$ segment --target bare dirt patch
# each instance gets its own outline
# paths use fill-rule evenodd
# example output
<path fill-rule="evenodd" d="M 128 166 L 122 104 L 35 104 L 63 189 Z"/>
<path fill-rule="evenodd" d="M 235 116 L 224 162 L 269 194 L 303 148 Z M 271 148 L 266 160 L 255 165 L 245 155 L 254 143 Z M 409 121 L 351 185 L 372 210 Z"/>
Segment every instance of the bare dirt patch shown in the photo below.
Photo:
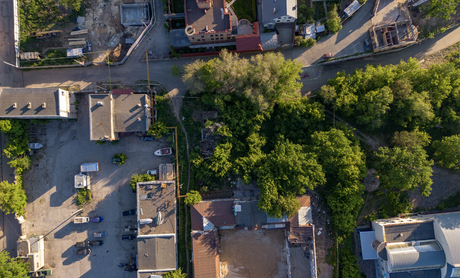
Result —
<path fill-rule="evenodd" d="M 413 208 L 423 209 L 427 210 L 438 205 L 440 201 L 444 200 L 450 196 L 454 195 L 460 191 L 460 187 L 458 186 L 460 183 L 460 174 L 450 170 L 442 168 L 440 168 L 433 166 L 433 172 L 432 181 L 433 181 L 431 193 L 429 197 L 422 197 L 418 189 L 412 192 L 409 192 L 409 197 L 411 201 Z"/>
<path fill-rule="evenodd" d="M 332 248 L 334 244 L 332 233 L 329 227 L 330 221 L 330 217 L 327 213 L 326 206 L 317 194 L 309 194 L 311 198 L 311 202 L 313 223 L 315 226 L 315 242 L 316 250 L 317 272 L 318 278 L 328 278 L 333 277 L 333 266 L 327 262 L 327 256 L 328 250 Z"/>
<path fill-rule="evenodd" d="M 239 230 L 219 230 L 220 240 L 220 252 L 222 267 L 225 272 L 223 277 L 228 278 L 256 278 L 265 277 L 282 278 L 287 277 L 287 253 L 285 247 L 285 229 L 281 230 L 255 230 L 251 231 Z"/>

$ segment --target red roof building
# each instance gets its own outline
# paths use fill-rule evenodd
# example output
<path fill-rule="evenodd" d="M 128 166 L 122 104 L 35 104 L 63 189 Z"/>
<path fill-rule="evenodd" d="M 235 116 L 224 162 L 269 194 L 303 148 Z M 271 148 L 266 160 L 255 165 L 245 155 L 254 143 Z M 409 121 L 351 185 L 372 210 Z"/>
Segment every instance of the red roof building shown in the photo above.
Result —
<path fill-rule="evenodd" d="M 259 22 L 255 22 L 251 25 L 253 25 L 253 34 L 239 35 L 238 35 L 236 40 L 237 52 L 256 52 L 263 51 L 261 44 L 259 25 Z"/>
<path fill-rule="evenodd" d="M 220 264 L 219 247 L 219 243 L 217 231 L 212 231 L 210 232 L 197 232 L 192 234 L 192 248 L 193 256 L 194 278 L 215 278 L 220 277 Z"/>

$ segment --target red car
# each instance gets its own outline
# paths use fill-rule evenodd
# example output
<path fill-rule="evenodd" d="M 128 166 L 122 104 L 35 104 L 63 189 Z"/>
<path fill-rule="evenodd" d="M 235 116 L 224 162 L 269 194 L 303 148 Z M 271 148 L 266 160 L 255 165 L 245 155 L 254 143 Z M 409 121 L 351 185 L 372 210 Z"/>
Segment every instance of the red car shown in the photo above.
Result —
<path fill-rule="evenodd" d="M 323 58 L 328 59 L 333 58 L 334 54 L 333 56 L 333 53 L 327 53 L 323 55 Z"/>

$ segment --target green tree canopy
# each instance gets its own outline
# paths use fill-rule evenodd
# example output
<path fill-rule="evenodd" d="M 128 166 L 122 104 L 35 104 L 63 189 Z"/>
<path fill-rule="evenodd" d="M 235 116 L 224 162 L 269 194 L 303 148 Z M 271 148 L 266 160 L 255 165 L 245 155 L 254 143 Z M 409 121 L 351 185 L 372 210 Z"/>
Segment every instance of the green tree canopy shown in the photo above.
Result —
<path fill-rule="evenodd" d="M 23 263 L 20 258 L 12 258 L 10 257 L 8 252 L 7 251 L 3 251 L 1 252 L 0 253 L 0 277 L 5 278 L 21 278 L 26 277 L 26 276 L 29 272 L 29 263 Z"/>
<path fill-rule="evenodd" d="M 334 4 L 332 8 L 328 11 L 328 19 L 326 23 L 326 26 L 328 30 L 335 34 L 335 33 L 339 32 L 342 28 L 341 22 L 337 12 L 337 6 Z"/>
<path fill-rule="evenodd" d="M 184 201 L 187 205 L 193 205 L 197 204 L 202 201 L 202 198 L 199 192 L 194 190 L 190 190 L 186 195 L 186 197 Z"/>
<path fill-rule="evenodd" d="M 147 133 L 147 134 L 151 136 L 155 134 L 156 138 L 161 138 L 168 133 L 169 133 L 169 129 L 165 123 L 163 121 L 159 120 L 154 124 L 150 125 L 149 129 Z"/>
<path fill-rule="evenodd" d="M 410 132 L 408 131 L 395 132 L 391 141 L 392 145 L 403 148 L 407 148 L 410 151 L 412 151 L 412 147 L 417 146 L 422 146 L 424 147 L 429 145 L 431 141 L 431 137 L 427 133 L 422 131 L 418 131 L 418 129 L 415 130 Z"/>
<path fill-rule="evenodd" d="M 457 11 L 457 7 L 460 2 L 459 0 L 430 0 L 428 5 L 427 14 L 433 17 L 438 17 L 438 16 L 445 20 L 449 20 L 451 17 L 451 15 L 455 15 Z"/>
<path fill-rule="evenodd" d="M 180 268 L 176 270 L 173 270 L 164 274 L 163 273 L 163 278 L 186 278 L 187 276 L 187 274 L 186 273 L 182 273 L 181 268 Z"/>
<path fill-rule="evenodd" d="M 300 97 L 299 91 L 302 85 L 296 81 L 300 80 L 301 64 L 295 61 L 287 60 L 279 53 L 269 53 L 253 56 L 249 59 L 241 58 L 236 54 L 230 53 L 224 49 L 221 53 L 219 57 L 206 62 L 199 60 L 187 65 L 183 76 L 183 80 L 188 86 L 192 94 L 196 94 L 206 92 L 221 95 L 233 93 L 244 95 L 253 101 L 261 111 L 271 106 L 279 99 L 296 98 Z"/>
<path fill-rule="evenodd" d="M 365 166 L 364 155 L 361 151 L 358 145 L 353 144 L 347 137 L 344 131 L 337 129 L 332 129 L 329 131 L 315 132 L 312 136 L 311 151 L 317 154 L 318 162 L 322 165 L 327 181 L 326 187 L 327 195 L 326 201 L 332 211 L 332 219 L 336 229 L 344 233 L 348 233 L 352 231 L 356 225 L 356 218 L 363 203 L 361 195 L 365 188 L 360 181 L 365 176 L 367 171 Z"/>
<path fill-rule="evenodd" d="M 304 194 L 307 188 L 312 190 L 318 185 L 324 184 L 326 180 L 323 173 L 321 165 L 319 165 L 314 154 L 304 152 L 302 146 L 286 141 L 280 141 L 272 152 L 265 157 L 257 171 L 257 182 L 260 189 L 261 196 L 258 205 L 260 209 L 275 217 L 280 217 L 285 214 L 290 216 L 297 212 L 300 206 L 296 198 L 296 194 Z"/>
<path fill-rule="evenodd" d="M 16 213 L 20 216 L 24 214 L 26 203 L 27 205 L 27 197 L 25 193 L 24 189 L 22 189 L 21 185 L 10 183 L 7 181 L 2 181 L 0 184 L 0 210 L 4 211 L 7 214 L 12 213 Z"/>
<path fill-rule="evenodd" d="M 437 162 L 437 164 L 443 167 L 454 170 L 460 171 L 460 135 L 453 135 L 451 136 L 443 137 L 442 140 L 433 142 L 433 146 L 435 150 L 434 157 Z"/>
<path fill-rule="evenodd" d="M 431 181 L 433 160 L 428 160 L 428 157 L 424 149 L 419 145 L 417 145 L 412 147 L 412 151 L 410 151 L 406 148 L 395 147 L 390 149 L 386 147 L 380 148 L 376 155 L 378 158 L 376 166 L 377 174 L 380 178 L 382 187 L 391 190 L 395 189 L 402 190 L 412 190 L 419 187 L 422 196 L 430 196 L 432 180 Z"/>

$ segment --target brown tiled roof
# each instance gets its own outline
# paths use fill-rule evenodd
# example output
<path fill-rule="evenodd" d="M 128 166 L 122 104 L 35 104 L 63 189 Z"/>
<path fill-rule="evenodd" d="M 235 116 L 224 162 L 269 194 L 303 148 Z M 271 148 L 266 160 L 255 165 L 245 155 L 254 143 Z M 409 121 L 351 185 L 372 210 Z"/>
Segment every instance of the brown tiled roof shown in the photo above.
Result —
<path fill-rule="evenodd" d="M 233 212 L 233 201 L 204 201 L 192 206 L 191 209 L 191 222 L 192 230 L 203 230 L 203 216 L 207 219 L 215 226 L 231 226 L 236 225 L 236 219 Z"/>
<path fill-rule="evenodd" d="M 303 243 L 307 242 L 310 238 L 313 238 L 313 226 L 293 227 L 291 225 L 290 230 L 289 239 L 291 243 Z"/>
<path fill-rule="evenodd" d="M 212 232 L 198 233 L 194 233 L 192 236 L 192 246 L 193 258 L 194 276 L 196 278 L 216 278 L 220 276 L 220 259 L 218 251 L 218 239 L 217 230 Z"/>

